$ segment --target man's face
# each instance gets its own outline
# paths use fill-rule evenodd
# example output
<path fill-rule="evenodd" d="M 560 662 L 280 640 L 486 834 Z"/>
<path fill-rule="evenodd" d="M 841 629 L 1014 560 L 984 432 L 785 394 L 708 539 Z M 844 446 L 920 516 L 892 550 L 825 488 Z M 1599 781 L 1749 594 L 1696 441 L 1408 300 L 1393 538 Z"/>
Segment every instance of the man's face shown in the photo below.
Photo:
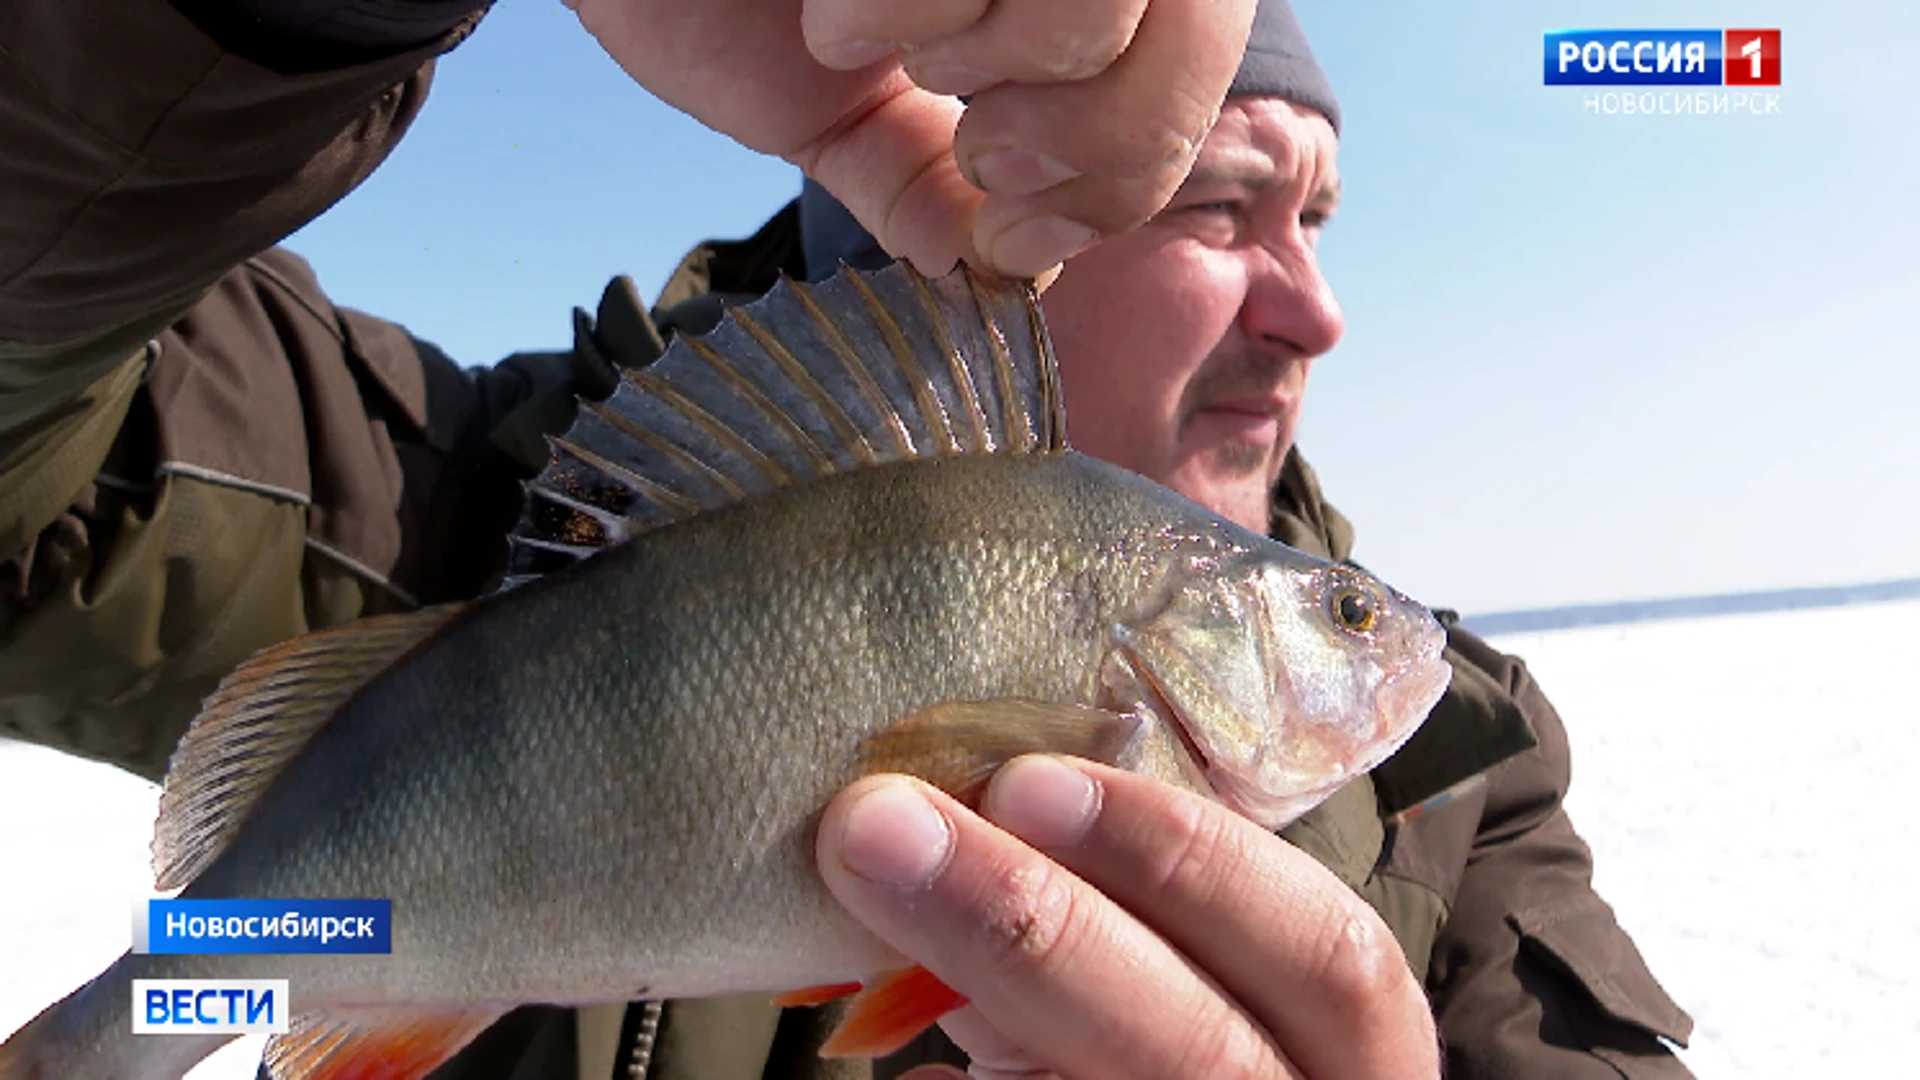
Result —
<path fill-rule="evenodd" d="M 1234 98 L 1203 145 L 1190 178 L 1163 212 L 1141 229 L 1107 240 L 1069 261 L 1042 303 L 1059 357 L 1071 443 L 1080 451 L 1143 474 L 1252 529 L 1266 531 L 1270 489 L 1291 446 L 1312 360 L 1337 344 L 1344 322 L 1315 257 L 1316 238 L 1338 199 L 1335 134 L 1321 114 L 1276 98 Z"/>

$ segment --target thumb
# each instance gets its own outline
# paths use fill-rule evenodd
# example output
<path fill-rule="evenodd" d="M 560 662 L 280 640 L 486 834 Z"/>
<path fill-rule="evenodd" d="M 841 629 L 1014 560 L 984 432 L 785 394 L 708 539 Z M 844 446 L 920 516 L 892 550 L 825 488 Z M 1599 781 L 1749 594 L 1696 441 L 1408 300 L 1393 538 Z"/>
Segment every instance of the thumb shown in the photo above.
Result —
<path fill-rule="evenodd" d="M 896 67 L 854 111 L 801 150 L 783 155 L 834 195 L 889 254 L 909 260 L 922 273 L 936 277 L 963 260 L 985 267 L 972 244 L 973 224 L 986 195 L 963 178 L 953 154 L 955 132 L 964 109 L 958 99 L 921 90 Z"/>

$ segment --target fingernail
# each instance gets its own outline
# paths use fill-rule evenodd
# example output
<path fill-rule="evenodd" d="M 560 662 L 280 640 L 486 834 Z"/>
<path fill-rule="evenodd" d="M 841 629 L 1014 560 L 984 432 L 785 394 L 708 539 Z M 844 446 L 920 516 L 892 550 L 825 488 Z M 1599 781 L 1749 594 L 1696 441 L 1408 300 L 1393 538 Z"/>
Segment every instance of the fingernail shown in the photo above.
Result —
<path fill-rule="evenodd" d="M 1041 756 L 1021 757 L 1000 770 L 990 784 L 984 805 L 987 816 L 1005 829 L 1043 850 L 1069 846 L 1081 840 L 1099 812 L 1099 791 L 1092 779 L 1056 758 Z"/>
<path fill-rule="evenodd" d="M 940 94 L 962 96 L 974 94 L 1001 81 L 993 75 L 965 65 L 948 63 L 937 63 L 910 68 L 909 73 L 915 83 L 927 91 Z"/>
<path fill-rule="evenodd" d="M 1041 191 L 1081 175 L 1078 171 L 1051 156 L 1019 148 L 999 148 L 974 154 L 971 160 L 974 183 L 983 190 L 1000 195 L 1021 196 Z"/>
<path fill-rule="evenodd" d="M 844 70 L 862 67 L 875 62 L 894 52 L 897 46 L 891 43 L 863 40 L 847 40 L 814 45 L 811 50 L 818 61 L 826 66 Z"/>
<path fill-rule="evenodd" d="M 1092 244 L 1098 235 L 1092 228 L 1060 217 L 1044 216 L 1020 222 L 1001 232 L 991 243 L 988 259 L 1001 273 L 1016 277 L 1032 277 L 1053 267 Z"/>
<path fill-rule="evenodd" d="M 888 781 L 864 793 L 846 812 L 839 847 L 840 862 L 848 871 L 876 883 L 896 887 L 916 887 L 928 884 L 947 862 L 952 846 L 951 828 L 942 814 L 912 785 L 904 781 Z"/>

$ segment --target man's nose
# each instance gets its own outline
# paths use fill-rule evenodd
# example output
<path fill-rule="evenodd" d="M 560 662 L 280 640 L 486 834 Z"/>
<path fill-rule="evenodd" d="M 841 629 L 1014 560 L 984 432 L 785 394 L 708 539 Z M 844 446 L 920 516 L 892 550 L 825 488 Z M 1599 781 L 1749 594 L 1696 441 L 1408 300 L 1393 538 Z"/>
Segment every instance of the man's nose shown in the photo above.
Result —
<path fill-rule="evenodd" d="M 1322 275 L 1315 255 L 1309 247 L 1290 247 L 1279 251 L 1264 247 L 1250 253 L 1248 289 L 1242 312 L 1243 330 L 1251 339 L 1308 359 L 1331 351 L 1344 333 L 1344 318 L 1330 285 Z"/>

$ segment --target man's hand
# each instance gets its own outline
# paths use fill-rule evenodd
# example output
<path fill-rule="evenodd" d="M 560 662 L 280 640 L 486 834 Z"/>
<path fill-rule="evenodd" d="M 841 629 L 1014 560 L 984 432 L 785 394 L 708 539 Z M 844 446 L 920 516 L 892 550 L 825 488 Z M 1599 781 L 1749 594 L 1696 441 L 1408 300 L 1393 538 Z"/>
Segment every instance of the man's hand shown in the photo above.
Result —
<path fill-rule="evenodd" d="M 1379 1078 L 1436 1077 L 1439 1069 L 1435 1028 L 1424 998 L 1390 932 L 1370 908 L 1311 858 L 1222 806 L 1130 773 L 1074 759 L 1027 756 L 1001 769 L 987 792 L 981 818 L 926 784 L 892 775 L 855 782 L 831 804 L 818 833 L 819 869 L 835 896 L 876 933 L 971 1000 L 942 1023 L 974 1060 L 977 1076 L 1036 1070 L 1083 1078 L 1244 1077 Z"/>
<path fill-rule="evenodd" d="M 781 156 L 799 166 L 840 199 L 887 250 L 937 274 L 963 258 L 1013 276 L 1035 276 L 1102 236 L 1134 227 L 1160 209 L 1183 181 L 1232 81 L 1250 30 L 1255 0 L 918 0 L 567 0 L 602 45 L 635 79 L 662 99 L 755 150 Z M 963 115 L 958 93 L 976 94 Z"/>

